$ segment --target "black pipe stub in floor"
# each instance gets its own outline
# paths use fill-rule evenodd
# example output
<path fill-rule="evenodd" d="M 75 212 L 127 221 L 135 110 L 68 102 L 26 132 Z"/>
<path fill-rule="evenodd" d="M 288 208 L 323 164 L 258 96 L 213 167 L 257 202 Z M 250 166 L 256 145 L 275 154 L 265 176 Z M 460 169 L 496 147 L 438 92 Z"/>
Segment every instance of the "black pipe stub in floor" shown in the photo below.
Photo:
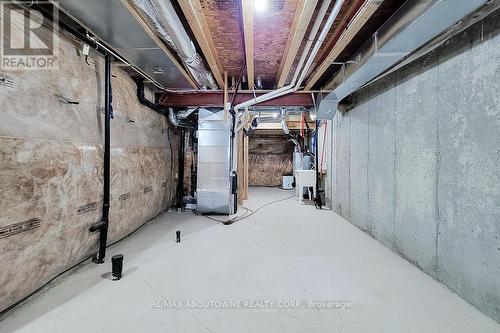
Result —
<path fill-rule="evenodd" d="M 111 258 L 112 264 L 112 274 L 113 280 L 120 280 L 122 276 L 123 264 L 123 258 L 124 258 L 123 254 L 117 254 L 119 255 L 115 255 Z"/>
<path fill-rule="evenodd" d="M 179 243 L 180 243 L 181 240 L 180 239 L 181 231 L 179 230 L 177 231 L 176 232 L 176 242 Z"/>

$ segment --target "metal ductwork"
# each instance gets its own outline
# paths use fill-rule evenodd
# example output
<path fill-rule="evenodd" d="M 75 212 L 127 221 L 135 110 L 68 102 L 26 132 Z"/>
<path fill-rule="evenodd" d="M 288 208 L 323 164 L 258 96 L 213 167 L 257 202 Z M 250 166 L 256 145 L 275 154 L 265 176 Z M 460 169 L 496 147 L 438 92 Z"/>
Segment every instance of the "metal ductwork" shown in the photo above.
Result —
<path fill-rule="evenodd" d="M 289 135 L 290 134 L 290 130 L 289 130 L 286 119 L 283 119 L 281 122 L 282 128 L 285 135 Z"/>
<path fill-rule="evenodd" d="M 185 120 L 186 117 L 182 119 L 179 119 L 182 117 L 178 117 L 175 112 L 172 108 L 169 108 L 168 117 L 169 120 L 172 125 L 176 127 L 191 128 L 195 127 L 195 124 Z M 193 111 L 189 112 L 189 110 L 185 112 L 190 114 L 196 110 L 197 109 L 193 109 Z"/>
<path fill-rule="evenodd" d="M 291 134 L 289 129 L 287 123 L 286 119 L 282 119 L 281 122 L 282 128 L 284 133 L 289 139 L 291 141 L 295 144 L 294 145 L 300 149 L 300 145 L 298 141 L 295 136 Z"/>
<path fill-rule="evenodd" d="M 317 119 L 333 119 L 340 101 L 377 77 L 438 36 L 445 32 L 456 24 L 460 24 L 462 19 L 473 13 L 492 0 L 470 0 L 462 1 L 440 0 L 409 0 L 365 43 L 350 61 L 346 62 L 343 68 L 333 79 L 333 91 L 323 99 L 319 106 Z"/>
<path fill-rule="evenodd" d="M 175 51 L 199 86 L 203 89 L 219 89 L 211 72 L 207 70 L 201 56 L 197 53 L 194 45 L 184 28 L 170 0 L 133 0 L 134 5 L 138 8 L 140 12 L 160 37 Z"/>
<path fill-rule="evenodd" d="M 282 108 L 278 117 L 273 115 L 269 116 L 256 115 L 253 118 L 248 129 L 244 129 L 245 134 L 248 135 L 252 135 L 253 133 L 257 128 L 259 123 L 271 123 L 280 122 L 285 119 L 286 115 L 286 110 Z"/>
<path fill-rule="evenodd" d="M 198 157 L 197 168 L 198 172 L 197 179 L 197 207 L 199 212 L 204 213 L 231 214 L 235 213 L 236 191 L 234 177 L 231 168 L 232 151 L 231 120 L 225 116 L 224 109 L 208 109 L 200 108 L 198 116 Z"/>

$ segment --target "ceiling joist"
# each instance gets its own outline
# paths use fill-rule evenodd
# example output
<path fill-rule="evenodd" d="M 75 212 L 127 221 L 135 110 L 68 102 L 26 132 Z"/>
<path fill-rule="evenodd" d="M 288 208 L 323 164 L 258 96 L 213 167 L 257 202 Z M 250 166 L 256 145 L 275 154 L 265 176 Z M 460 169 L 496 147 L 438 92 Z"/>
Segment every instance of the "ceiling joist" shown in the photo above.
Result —
<path fill-rule="evenodd" d="M 324 60 L 312 74 L 308 80 L 307 79 L 305 90 L 310 90 L 342 52 L 352 39 L 353 39 L 363 26 L 381 5 L 383 1 L 379 0 L 367 0 L 348 24 Z M 341 30 L 343 25 L 342 24 L 338 26 Z"/>
<path fill-rule="evenodd" d="M 224 85 L 223 74 L 224 70 L 222 65 L 209 28 L 204 14 L 203 9 L 199 0 L 184 0 L 178 2 L 191 29 L 197 41 L 200 46 L 205 57 L 217 83 L 221 89 Z"/>
<path fill-rule="evenodd" d="M 297 5 L 292 24 L 288 37 L 287 42 L 280 65 L 278 73 L 278 80 L 277 87 L 283 87 L 288 77 L 294 61 L 314 12 L 318 0 L 299 0 Z"/>
<path fill-rule="evenodd" d="M 253 90 L 254 86 L 254 51 L 253 28 L 253 0 L 242 0 L 242 3 L 243 29 L 245 45 L 245 53 L 248 85 L 250 90 Z"/>

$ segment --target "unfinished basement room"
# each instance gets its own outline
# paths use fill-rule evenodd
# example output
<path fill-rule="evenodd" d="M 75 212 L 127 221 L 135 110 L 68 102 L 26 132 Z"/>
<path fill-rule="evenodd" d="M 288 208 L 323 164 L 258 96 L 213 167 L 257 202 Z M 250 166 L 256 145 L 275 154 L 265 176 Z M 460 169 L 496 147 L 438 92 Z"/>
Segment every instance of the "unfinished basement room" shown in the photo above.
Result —
<path fill-rule="evenodd" d="M 500 0 L 0 0 L 0 333 L 46 333 L 143 332 L 216 333 L 253 332 L 404 333 L 500 333 Z"/>

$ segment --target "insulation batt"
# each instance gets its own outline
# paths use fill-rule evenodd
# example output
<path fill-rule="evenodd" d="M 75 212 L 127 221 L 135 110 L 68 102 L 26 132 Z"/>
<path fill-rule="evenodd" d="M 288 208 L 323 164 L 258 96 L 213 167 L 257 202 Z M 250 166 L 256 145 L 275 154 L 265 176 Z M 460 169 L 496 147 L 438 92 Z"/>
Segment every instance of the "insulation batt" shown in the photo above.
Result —
<path fill-rule="evenodd" d="M 283 174 L 292 174 L 292 164 L 293 144 L 286 139 L 283 135 L 267 136 L 260 136 L 256 135 L 249 138 L 249 186 L 270 186 L 274 187 L 281 186 Z"/>

